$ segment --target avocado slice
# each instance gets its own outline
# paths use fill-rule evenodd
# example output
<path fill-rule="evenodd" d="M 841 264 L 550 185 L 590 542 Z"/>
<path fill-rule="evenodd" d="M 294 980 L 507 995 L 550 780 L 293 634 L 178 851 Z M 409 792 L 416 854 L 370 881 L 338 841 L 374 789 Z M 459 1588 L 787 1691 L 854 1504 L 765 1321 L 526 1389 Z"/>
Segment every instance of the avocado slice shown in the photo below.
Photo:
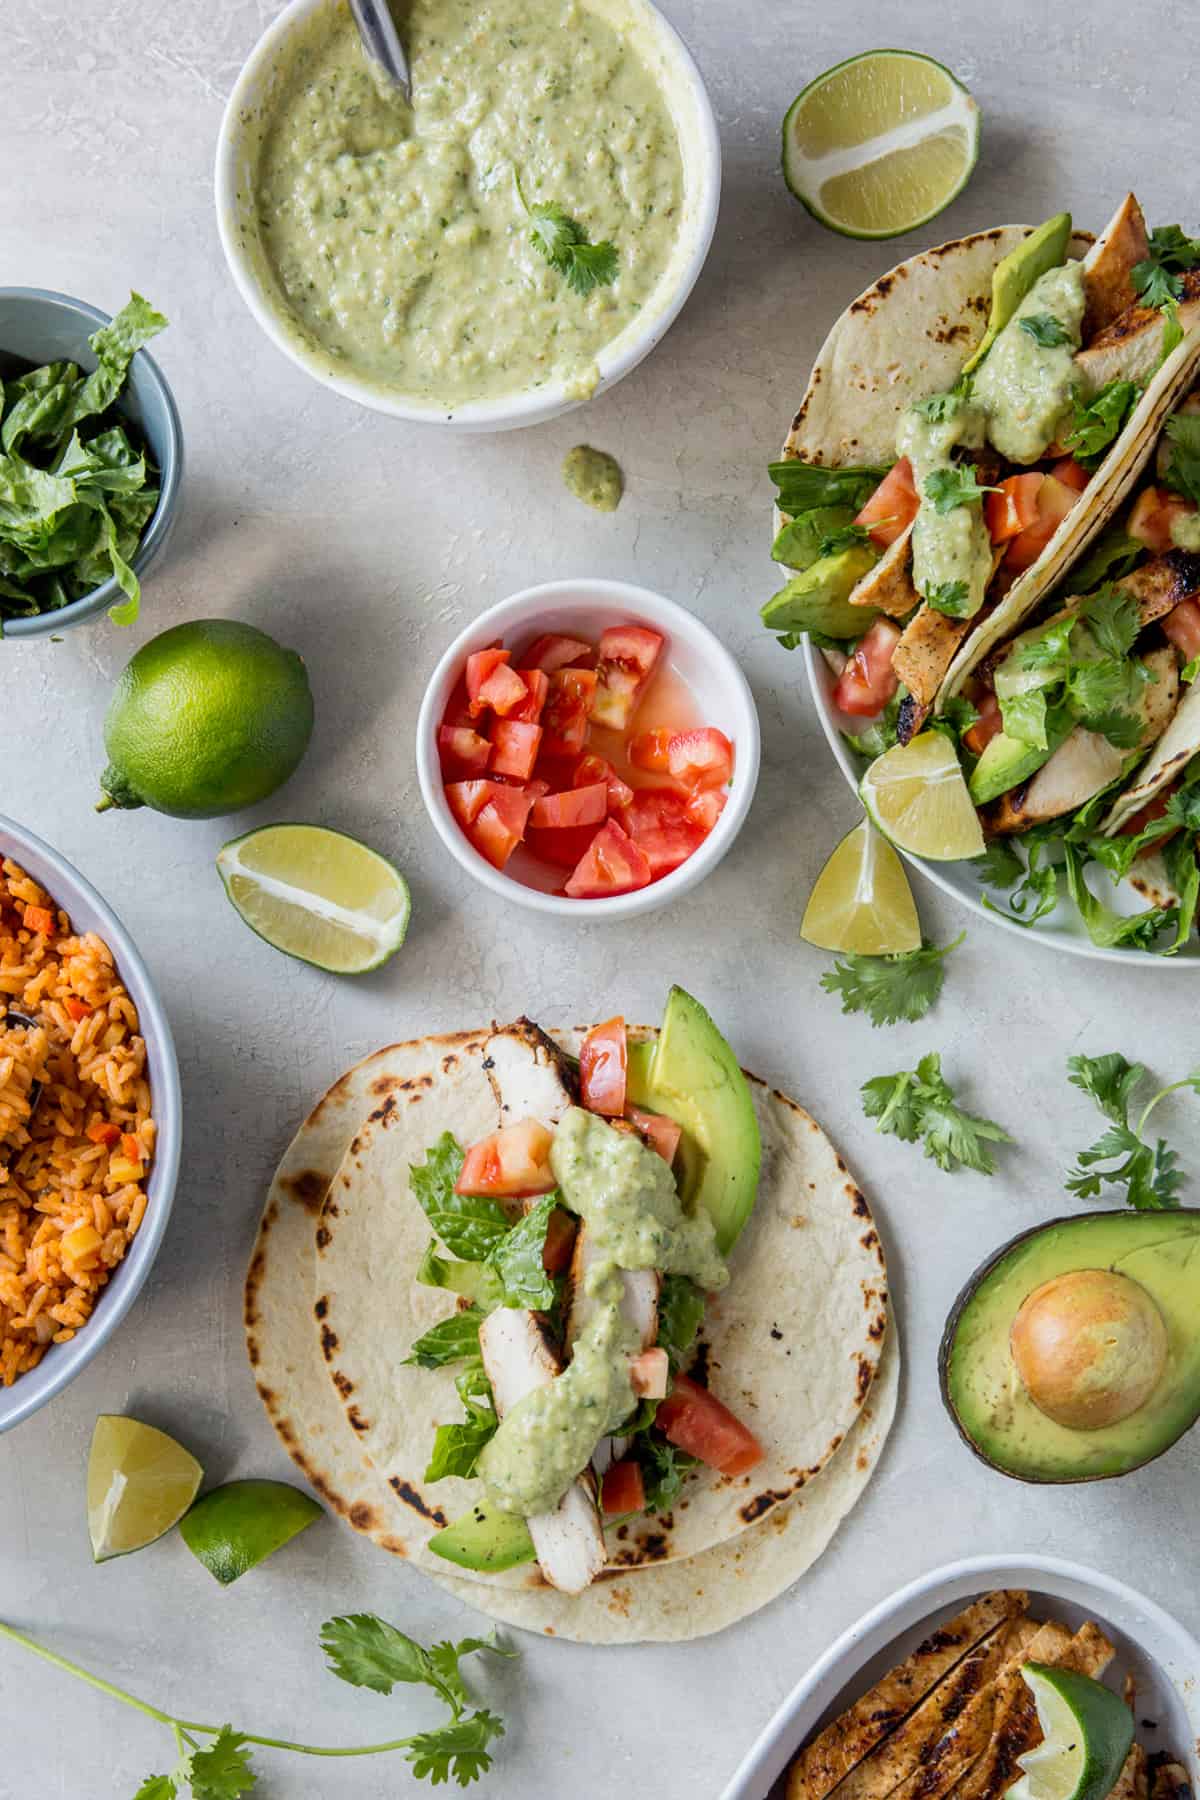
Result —
<path fill-rule="evenodd" d="M 976 806 L 983 806 L 1027 780 L 1043 766 L 1067 738 L 1074 722 L 1067 715 L 1052 710 L 1047 717 L 1045 748 L 1030 745 L 1001 731 L 986 744 L 968 781 L 970 796 Z"/>
<path fill-rule="evenodd" d="M 878 550 L 865 542 L 819 559 L 789 581 L 760 609 L 764 625 L 777 632 L 816 631 L 831 638 L 858 639 L 879 615 L 878 608 L 851 606 L 847 597 L 878 560 Z"/>
<path fill-rule="evenodd" d="M 804 571 L 819 559 L 820 545 L 825 538 L 851 524 L 855 517 L 855 510 L 846 504 L 817 507 L 796 516 L 782 527 L 772 546 L 772 559 L 797 571 Z"/>
<path fill-rule="evenodd" d="M 1200 1417 L 1200 1209 L 1166 1212 L 1100 1212 L 1061 1218 L 1027 1231 L 1003 1246 L 969 1281 L 949 1314 L 938 1359 L 943 1400 L 965 1442 L 997 1471 L 1034 1484 L 1106 1479 L 1140 1467 L 1168 1449 Z M 1135 1284 L 1153 1304 L 1165 1325 L 1166 1358 L 1147 1398 L 1119 1421 L 1081 1430 L 1060 1423 L 1035 1404 L 1018 1371 L 1009 1336 L 1028 1297 L 1046 1284 L 1077 1272 L 1108 1272 Z M 1070 1337 L 1073 1356 L 1087 1333 L 1087 1322 L 1073 1322 Z M 1101 1340 L 1114 1341 L 1106 1327 Z"/>
<path fill-rule="evenodd" d="M 1070 213 L 1060 213 L 1045 222 L 997 264 L 993 272 L 992 298 L 988 327 L 982 340 L 964 366 L 964 373 L 969 373 L 984 357 L 1001 330 L 1007 325 L 1021 303 L 1041 276 L 1066 261 L 1072 233 L 1072 219 Z"/>
<path fill-rule="evenodd" d="M 679 1190 L 685 1208 L 704 1207 L 713 1219 L 719 1251 L 727 1256 L 748 1218 L 756 1198 L 761 1161 L 761 1139 L 750 1087 L 731 1049 L 705 1009 L 681 987 L 671 987 L 658 1040 L 629 1046 L 627 1085 L 632 1103 L 672 1118 L 684 1128 L 677 1158 Z"/>
<path fill-rule="evenodd" d="M 435 1554 L 461 1567 L 484 1573 L 497 1573 L 535 1560 L 535 1551 L 525 1520 L 519 1516 L 479 1504 L 428 1539 L 428 1548 Z"/>

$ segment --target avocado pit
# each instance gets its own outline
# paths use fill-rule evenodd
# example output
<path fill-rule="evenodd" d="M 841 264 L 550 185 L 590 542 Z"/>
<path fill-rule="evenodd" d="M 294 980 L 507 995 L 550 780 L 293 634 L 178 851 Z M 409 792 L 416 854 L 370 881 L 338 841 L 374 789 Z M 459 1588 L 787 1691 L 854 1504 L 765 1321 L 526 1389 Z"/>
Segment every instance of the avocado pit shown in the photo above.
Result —
<path fill-rule="evenodd" d="M 1118 1424 L 1142 1408 L 1160 1384 L 1168 1359 L 1168 1338 L 1162 1315 L 1152 1295 L 1139 1283 L 1114 1270 L 1085 1268 L 1068 1271 L 1043 1283 L 1027 1295 L 1015 1317 L 1009 1337 L 1014 1365 L 1032 1403 L 1046 1416 L 1068 1429 L 1087 1431 Z"/>

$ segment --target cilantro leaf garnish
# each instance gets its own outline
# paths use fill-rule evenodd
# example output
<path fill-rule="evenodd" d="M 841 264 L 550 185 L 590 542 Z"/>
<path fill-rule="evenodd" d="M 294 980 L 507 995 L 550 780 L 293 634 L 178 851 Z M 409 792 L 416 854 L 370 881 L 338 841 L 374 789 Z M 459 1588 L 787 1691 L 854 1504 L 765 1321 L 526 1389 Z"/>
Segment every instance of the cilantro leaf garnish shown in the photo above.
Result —
<path fill-rule="evenodd" d="M 930 583 L 923 591 L 923 597 L 929 606 L 949 617 L 964 618 L 971 616 L 969 586 L 965 579 L 954 579 L 938 583 Z"/>
<path fill-rule="evenodd" d="M 1138 605 L 1132 595 L 1108 582 L 1085 601 L 1080 614 L 1102 650 L 1111 657 L 1122 658 L 1131 650 L 1142 628 Z"/>
<path fill-rule="evenodd" d="M 530 239 L 548 263 L 561 275 L 576 294 L 585 297 L 598 287 L 611 285 L 618 276 L 619 255 L 615 245 L 607 240 L 592 244 L 585 228 L 556 202 L 527 203 L 518 176 L 515 181 L 518 197 L 529 221 Z"/>
<path fill-rule="evenodd" d="M 682 1489 L 684 1474 L 696 1463 L 694 1459 L 663 1439 L 650 1433 L 642 1433 L 636 1440 L 637 1458 L 642 1471 L 647 1513 L 657 1513 L 667 1510 L 677 1499 Z"/>
<path fill-rule="evenodd" d="M 870 532 L 868 527 L 851 522 L 828 533 L 822 537 L 818 549 L 818 556 L 822 558 L 828 556 L 838 554 L 851 547 L 870 541 Z"/>
<path fill-rule="evenodd" d="M 985 493 L 1001 491 L 996 487 L 978 484 L 975 466 L 965 465 L 933 470 L 925 479 L 924 494 L 939 515 L 943 515 L 962 505 L 981 504 Z"/>
<path fill-rule="evenodd" d="M 1047 828 L 1036 828 L 1021 835 L 1026 860 L 1023 864 L 1015 848 L 1002 839 L 994 839 L 981 857 L 974 859 L 979 881 L 1002 891 L 1010 889 L 1004 906 L 997 906 L 986 893 L 981 897 L 985 908 L 1027 929 L 1036 927 L 1040 920 L 1055 910 L 1059 899 L 1057 867 L 1049 861 L 1051 849 L 1059 840 L 1061 821 L 1053 821 Z"/>
<path fill-rule="evenodd" d="M 1200 502 L 1200 414 L 1188 413 L 1176 413 L 1166 421 L 1165 432 L 1172 445 L 1162 475 L 1164 485 L 1194 502 Z"/>
<path fill-rule="evenodd" d="M 824 991 L 840 996 L 843 1013 L 865 1012 L 874 1027 L 922 1019 L 937 999 L 943 986 L 946 957 L 964 942 L 965 931 L 952 942 L 941 947 L 927 943 L 915 951 L 882 956 L 848 953 L 820 978 Z"/>
<path fill-rule="evenodd" d="M 194 1800 L 234 1800 L 256 1786 L 256 1777 L 250 1766 L 248 1752 L 243 1748 L 247 1740 L 227 1725 L 218 1732 L 210 1745 L 194 1750 L 189 1758 L 187 1771 Z"/>
<path fill-rule="evenodd" d="M 1186 1087 L 1200 1094 L 1200 1069 L 1155 1092 L 1132 1125 L 1129 1116 L 1134 1094 L 1148 1074 L 1143 1064 L 1131 1062 L 1116 1052 L 1097 1057 L 1078 1055 L 1068 1058 L 1069 1081 L 1090 1096 L 1112 1124 L 1091 1147 L 1078 1154 L 1076 1166 L 1065 1182 L 1068 1190 L 1086 1199 L 1098 1197 L 1105 1186 L 1124 1187 L 1126 1203 L 1137 1210 L 1161 1210 L 1177 1208 L 1184 1178 L 1176 1153 L 1161 1137 L 1151 1144 L 1144 1132 L 1151 1113 L 1165 1097 Z"/>
<path fill-rule="evenodd" d="M 947 1173 L 965 1167 L 990 1175 L 996 1166 L 988 1144 L 1011 1142 L 1009 1134 L 995 1122 L 962 1109 L 941 1072 L 940 1057 L 933 1052 L 920 1060 L 916 1070 L 871 1079 L 862 1086 L 864 1113 L 875 1120 L 877 1130 L 909 1142 L 922 1141 L 926 1155 Z"/>
<path fill-rule="evenodd" d="M 1048 348 L 1061 346 L 1072 342 L 1072 333 L 1060 320 L 1048 313 L 1022 316 L 1018 321 L 1018 326 L 1041 347 Z"/>
<path fill-rule="evenodd" d="M 952 391 L 932 394 L 921 400 L 913 403 L 912 410 L 932 423 L 943 423 L 956 415 L 963 404 L 964 394 Z"/>
<path fill-rule="evenodd" d="M 1025 874 L 1026 866 L 1007 837 L 994 837 L 987 844 L 984 853 L 970 860 L 977 879 L 983 884 L 1001 890 L 1006 890 L 1014 886 Z"/>
<path fill-rule="evenodd" d="M 504 1735 L 505 1726 L 499 1716 L 484 1709 L 465 1715 L 438 1729 L 418 1734 L 411 1738 L 404 1753 L 418 1779 L 428 1778 L 434 1786 L 452 1779 L 461 1787 L 467 1787 L 491 1767 L 492 1757 L 488 1747 L 493 1739 Z"/>
<path fill-rule="evenodd" d="M 1141 389 L 1133 382 L 1117 378 L 1109 382 L 1085 405 L 1077 397 L 1074 401 L 1072 423 L 1063 440 L 1064 447 L 1085 467 L 1094 467 L 1120 432 L 1141 395 Z"/>
<path fill-rule="evenodd" d="M 178 1790 L 175 1780 L 169 1775 L 152 1775 L 147 1777 L 134 1795 L 133 1800 L 176 1800 Z"/>
<path fill-rule="evenodd" d="M 1162 309 L 1178 299 L 1183 290 L 1180 276 L 1171 272 L 1162 262 L 1152 256 L 1135 264 L 1132 273 L 1133 285 L 1142 303 L 1147 306 Z"/>

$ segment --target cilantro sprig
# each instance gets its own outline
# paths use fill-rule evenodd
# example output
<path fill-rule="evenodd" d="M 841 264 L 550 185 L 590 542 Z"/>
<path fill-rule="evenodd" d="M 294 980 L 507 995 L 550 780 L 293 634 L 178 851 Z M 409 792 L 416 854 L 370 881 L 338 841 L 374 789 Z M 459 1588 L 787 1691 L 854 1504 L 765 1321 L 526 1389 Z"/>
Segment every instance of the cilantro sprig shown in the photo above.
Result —
<path fill-rule="evenodd" d="M 1034 340 L 1039 347 L 1050 348 L 1071 344 L 1074 340 L 1071 331 L 1054 315 L 1047 313 L 1025 315 L 1018 320 L 1018 327 Z"/>
<path fill-rule="evenodd" d="M 978 483 L 976 468 L 971 465 L 958 465 L 950 467 L 935 469 L 924 480 L 924 494 L 939 515 L 945 515 L 961 505 L 981 504 L 984 494 L 1000 491 L 998 487 Z"/>
<path fill-rule="evenodd" d="M 995 1161 L 988 1144 L 1013 1142 L 1009 1134 L 997 1123 L 963 1109 L 941 1071 L 940 1055 L 932 1052 L 921 1059 L 915 1071 L 903 1071 L 870 1079 L 861 1087 L 865 1115 L 875 1120 L 877 1132 L 898 1136 L 904 1142 L 923 1142 L 925 1154 L 949 1173 L 965 1167 L 990 1176 L 995 1170 Z"/>
<path fill-rule="evenodd" d="M 1162 476 L 1164 485 L 1193 502 L 1200 502 L 1200 415 L 1193 413 L 1178 413 L 1166 420 L 1165 431 L 1171 445 Z"/>
<path fill-rule="evenodd" d="M 426 1685 L 442 1700 L 450 1715 L 440 1727 L 386 1741 L 358 1746 L 330 1747 L 290 1741 L 185 1719 L 143 1701 L 2 1621 L 0 1637 L 23 1647 L 41 1659 L 167 1727 L 173 1735 L 177 1760 L 170 1773 L 147 1775 L 132 1800 L 177 1800 L 188 1792 L 194 1800 L 236 1800 L 256 1787 L 257 1775 L 251 1761 L 254 1746 L 309 1756 L 364 1756 L 401 1752 L 416 1776 L 437 1785 L 453 1780 L 461 1787 L 467 1787 L 492 1767 L 491 1744 L 505 1734 L 504 1720 L 486 1708 L 476 1708 L 459 1668 L 462 1658 L 479 1651 L 508 1658 L 517 1655 L 494 1635 L 435 1644 L 428 1650 L 394 1626 L 370 1613 L 336 1617 L 324 1623 L 319 1637 L 330 1671 L 342 1680 L 386 1696 L 399 1684 Z"/>
<path fill-rule="evenodd" d="M 1105 1185 L 1124 1189 L 1126 1203 L 1137 1210 L 1164 1210 L 1176 1208 L 1184 1178 L 1176 1153 L 1162 1137 L 1150 1142 L 1144 1134 L 1151 1114 L 1166 1097 L 1187 1087 L 1200 1094 L 1200 1069 L 1156 1091 L 1131 1125 L 1130 1113 L 1136 1091 L 1149 1077 L 1145 1065 L 1129 1062 L 1122 1054 L 1114 1052 L 1099 1056 L 1076 1055 L 1068 1058 L 1068 1080 L 1092 1099 L 1111 1124 L 1092 1146 L 1080 1153 L 1066 1183 L 1068 1190 L 1085 1199 L 1097 1198 Z"/>
<path fill-rule="evenodd" d="M 882 956 L 848 953 L 820 978 L 822 989 L 841 998 L 843 1013 L 865 1012 L 874 1028 L 923 1018 L 940 995 L 944 980 L 946 958 L 963 943 L 966 935 L 965 931 L 944 947 L 926 943 L 918 950 Z"/>
<path fill-rule="evenodd" d="M 530 240 L 549 264 L 561 275 L 575 294 L 585 297 L 599 287 L 611 285 L 619 274 L 619 252 L 609 239 L 592 244 L 585 228 L 556 202 L 527 203 L 519 178 L 516 174 L 515 184 L 518 197 L 529 221 Z"/>

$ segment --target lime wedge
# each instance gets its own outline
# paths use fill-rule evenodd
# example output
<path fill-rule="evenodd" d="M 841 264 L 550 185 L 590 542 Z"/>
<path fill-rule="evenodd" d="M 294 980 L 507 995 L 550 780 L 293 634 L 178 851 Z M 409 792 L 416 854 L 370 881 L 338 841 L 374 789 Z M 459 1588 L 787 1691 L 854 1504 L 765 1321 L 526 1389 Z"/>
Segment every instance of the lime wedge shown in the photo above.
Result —
<path fill-rule="evenodd" d="M 928 731 L 883 753 L 866 771 L 860 784 L 860 795 L 871 819 L 899 849 L 933 860 L 956 860 L 980 855 L 984 848 L 983 832 L 953 745 L 942 732 Z"/>
<path fill-rule="evenodd" d="M 890 844 L 864 819 L 840 842 L 819 873 L 802 920 L 801 937 L 812 945 L 834 952 L 879 955 L 902 953 L 920 948 L 922 938 L 916 906 L 900 858 Z"/>
<path fill-rule="evenodd" d="M 392 864 L 353 837 L 325 828 L 309 825 L 280 824 L 261 828 L 225 844 L 217 856 L 217 868 L 231 902 L 251 929 L 277 949 L 332 973 L 359 974 L 376 968 L 388 960 L 403 944 L 411 909 L 409 885 Z"/>
<path fill-rule="evenodd" d="M 181 1534 L 189 1548 L 222 1585 L 228 1585 L 275 1552 L 322 1515 L 322 1507 L 308 1495 L 287 1484 L 269 1480 L 253 1479 L 232 1482 L 210 1491 L 194 1504 L 181 1524 Z"/>
<path fill-rule="evenodd" d="M 967 89 L 941 64 L 917 52 L 877 49 L 846 60 L 816 78 L 794 101 L 783 121 L 783 172 L 790 190 L 821 223 L 844 236 L 888 239 L 918 227 L 939 214 L 965 186 L 978 159 L 980 110 Z"/>
<path fill-rule="evenodd" d="M 100 1415 L 93 1431 L 87 1473 L 88 1527 L 96 1563 L 139 1550 L 161 1537 L 179 1522 L 194 1499 L 204 1473 L 195 1458 L 168 1434 L 135 1419 L 116 1415 Z"/>
<path fill-rule="evenodd" d="M 1117 1782 L 1133 1741 L 1134 1723 L 1131 1711 L 1117 1695 L 1093 1679 L 1075 1672 L 1037 1663 L 1022 1664 L 1022 1676 L 1034 1697 L 1044 1742 L 1018 1758 L 1023 1774 L 1007 1791 L 1006 1800 L 1104 1800 Z"/>

